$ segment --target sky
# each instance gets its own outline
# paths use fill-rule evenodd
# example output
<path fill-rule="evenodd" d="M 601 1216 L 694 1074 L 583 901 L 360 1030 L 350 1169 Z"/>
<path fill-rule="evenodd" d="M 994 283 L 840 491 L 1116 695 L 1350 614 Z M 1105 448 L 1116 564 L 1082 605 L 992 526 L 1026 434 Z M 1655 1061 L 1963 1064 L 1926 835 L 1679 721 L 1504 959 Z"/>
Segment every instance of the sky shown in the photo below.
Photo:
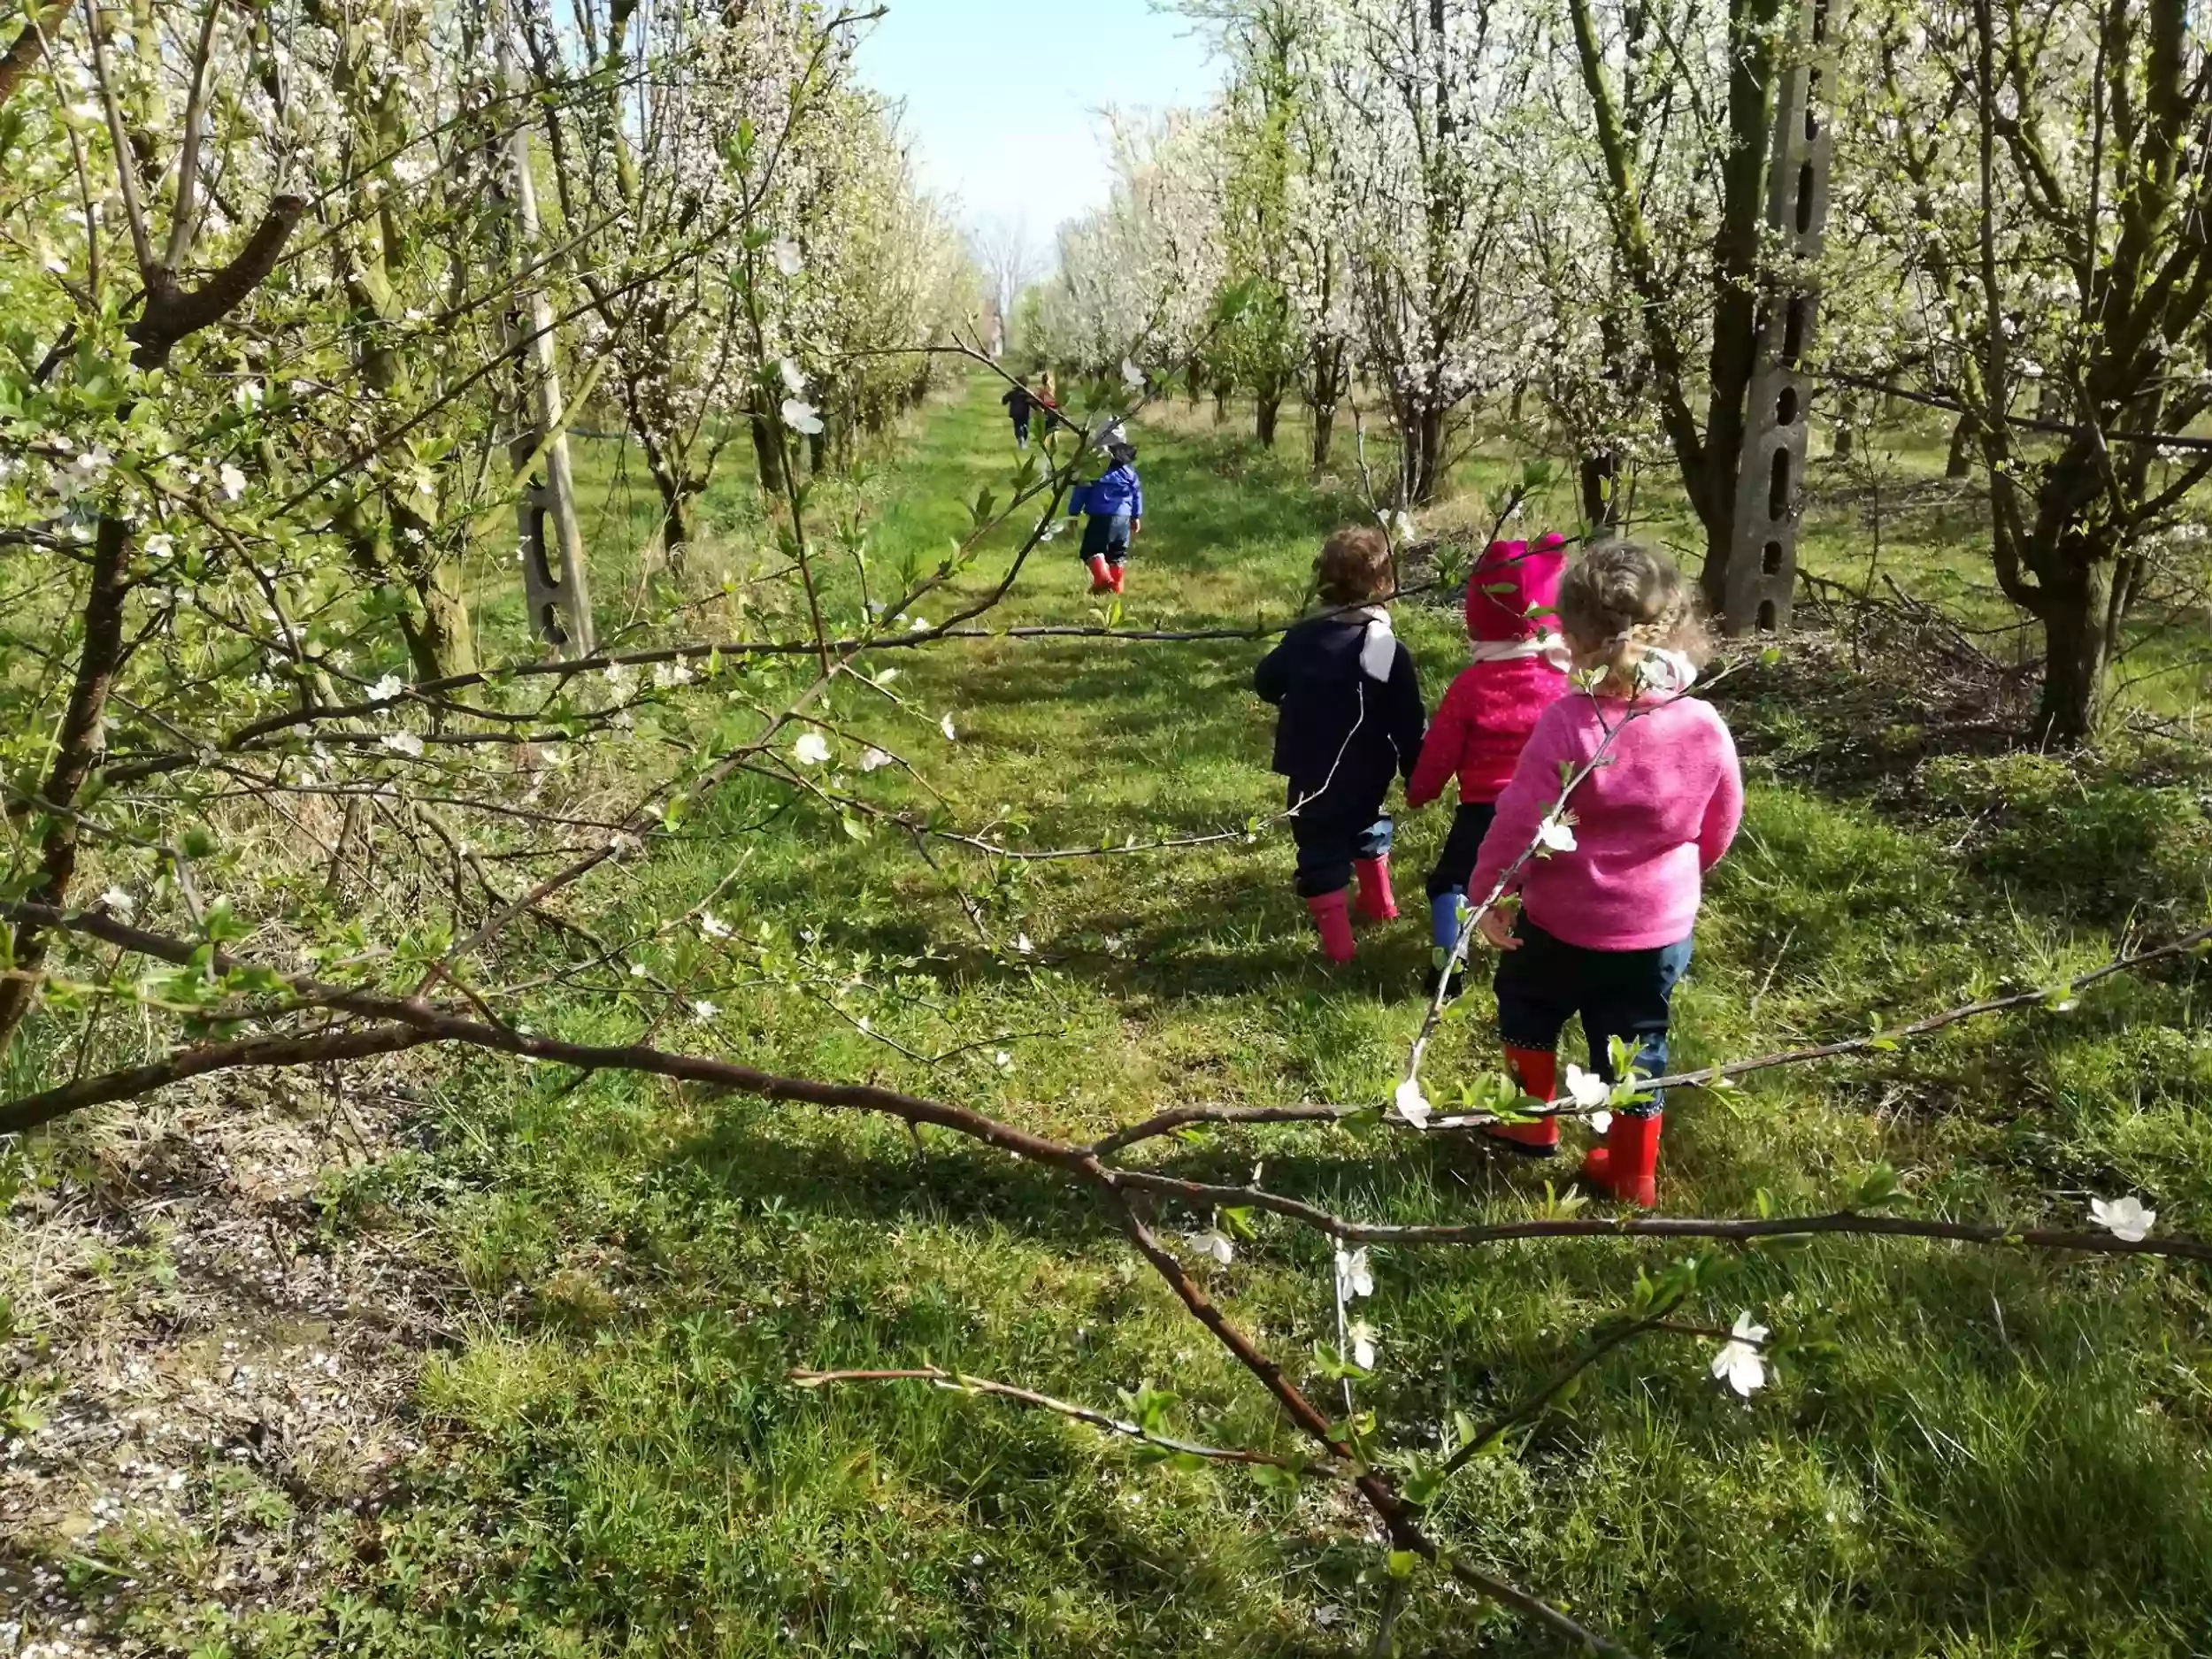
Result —
<path fill-rule="evenodd" d="M 1106 200 L 1110 166 L 1099 112 L 1105 106 L 1153 110 L 1203 103 L 1220 81 L 1206 44 L 1184 18 L 1155 12 L 1149 0 L 888 0 L 888 13 L 862 45 L 855 61 L 862 81 L 906 106 L 906 127 L 926 185 L 958 203 L 963 223 L 1025 219 L 1041 258 L 1048 252 L 1056 226 Z"/>

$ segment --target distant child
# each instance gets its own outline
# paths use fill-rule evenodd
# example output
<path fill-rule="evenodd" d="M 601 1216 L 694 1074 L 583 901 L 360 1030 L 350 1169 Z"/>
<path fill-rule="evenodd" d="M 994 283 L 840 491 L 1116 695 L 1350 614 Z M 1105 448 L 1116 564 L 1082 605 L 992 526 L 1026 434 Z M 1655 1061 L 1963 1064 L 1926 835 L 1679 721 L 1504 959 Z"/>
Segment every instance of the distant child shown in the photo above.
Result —
<path fill-rule="evenodd" d="M 1548 1101 L 1556 1096 L 1556 1044 L 1567 1018 L 1579 1016 L 1594 1071 L 1611 1080 L 1610 1041 L 1621 1037 L 1635 1048 L 1635 1070 L 1648 1077 L 1664 1073 L 1672 993 L 1688 968 L 1703 876 L 1728 850 L 1740 821 L 1743 784 L 1726 725 L 1708 703 L 1683 695 L 1694 680 L 1704 637 L 1680 574 L 1663 556 L 1624 541 L 1593 549 L 1568 572 L 1559 594 L 1559 617 L 1578 673 L 1601 677 L 1554 703 L 1540 717 L 1497 807 L 1467 884 L 1470 893 L 1486 895 L 1554 820 L 1564 771 L 1603 759 L 1572 792 L 1545 857 L 1529 857 L 1511 880 L 1522 897 L 1518 918 L 1502 903 L 1480 918 L 1482 935 L 1502 952 L 1495 977 L 1499 1028 L 1508 1063 L 1526 1094 Z M 1589 1153 L 1581 1173 L 1592 1186 L 1642 1208 L 1655 1203 L 1661 1102 L 1615 1110 L 1604 1143 Z M 1555 1118 L 1489 1132 L 1525 1153 L 1548 1156 L 1558 1148 Z"/>
<path fill-rule="evenodd" d="M 1329 536 L 1316 566 L 1319 596 L 1332 610 L 1296 624 L 1256 668 L 1255 691 L 1279 710 L 1271 768 L 1286 777 L 1296 857 L 1296 892 L 1305 900 L 1328 959 L 1342 964 L 1356 952 L 1346 890 L 1356 874 L 1362 917 L 1375 921 L 1397 917 L 1388 867 L 1394 826 L 1383 809 L 1394 772 L 1411 778 L 1422 750 L 1425 714 L 1414 660 L 1393 635 L 1386 603 L 1395 586 L 1389 541 L 1378 527 L 1347 527 Z"/>
<path fill-rule="evenodd" d="M 1031 417 L 1038 401 L 1029 390 L 1027 377 L 1018 378 L 1016 385 L 1002 395 L 1001 402 L 1008 408 L 1018 450 L 1025 451 L 1029 444 Z"/>
<path fill-rule="evenodd" d="M 1440 797 L 1448 779 L 1457 774 L 1458 803 L 1447 841 L 1425 883 L 1431 914 L 1433 964 L 1428 987 L 1432 995 L 1457 945 L 1469 878 L 1500 795 L 1512 778 L 1520 753 L 1543 710 L 1568 689 L 1569 655 L 1553 618 L 1565 562 L 1563 537 L 1547 534 L 1536 542 L 1493 542 L 1476 564 L 1467 584 L 1463 613 L 1473 660 L 1448 688 L 1424 742 L 1419 765 L 1405 787 L 1408 809 L 1419 809 Z M 1455 973 L 1448 995 L 1457 996 L 1461 975 Z"/>
<path fill-rule="evenodd" d="M 1096 480 L 1071 490 L 1068 509 L 1071 517 L 1081 513 L 1086 518 L 1079 553 L 1092 575 L 1092 594 L 1125 592 L 1124 565 L 1134 539 L 1141 534 L 1143 511 L 1142 485 L 1135 467 L 1136 449 L 1126 442 L 1116 444 L 1109 452 L 1110 468 Z"/>

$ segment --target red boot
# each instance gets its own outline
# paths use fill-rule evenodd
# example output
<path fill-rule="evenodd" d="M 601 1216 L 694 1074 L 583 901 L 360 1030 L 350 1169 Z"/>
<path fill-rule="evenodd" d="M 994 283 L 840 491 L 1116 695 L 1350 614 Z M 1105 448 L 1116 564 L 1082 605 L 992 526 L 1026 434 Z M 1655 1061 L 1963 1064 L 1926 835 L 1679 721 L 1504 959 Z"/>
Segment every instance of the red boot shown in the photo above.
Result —
<path fill-rule="evenodd" d="M 1619 1201 L 1647 1209 L 1655 1206 L 1655 1170 L 1663 1114 L 1658 1112 L 1640 1117 L 1616 1110 L 1604 1145 L 1589 1150 L 1581 1172 L 1584 1179 Z"/>
<path fill-rule="evenodd" d="M 1125 589 L 1125 565 L 1118 564 L 1110 564 L 1110 579 L 1112 592 L 1118 595 L 1121 595 Z"/>
<path fill-rule="evenodd" d="M 1340 964 L 1351 962 L 1355 954 L 1355 943 L 1348 908 L 1348 895 L 1343 888 L 1307 899 L 1306 903 L 1320 937 L 1324 954 L 1331 962 Z"/>
<path fill-rule="evenodd" d="M 1391 886 L 1388 857 L 1386 854 L 1379 857 L 1356 861 L 1355 869 L 1358 888 L 1358 909 L 1362 919 L 1375 922 L 1396 919 L 1399 914 Z"/>
<path fill-rule="evenodd" d="M 1482 1133 L 1511 1151 L 1534 1158 L 1555 1156 L 1560 1143 L 1557 1118 L 1547 1117 L 1529 1123 L 1486 1125 Z M 1507 1046 L 1504 1052 L 1509 1069 L 1525 1094 L 1546 1103 L 1554 1099 L 1556 1085 L 1556 1051 L 1527 1049 Z"/>
<path fill-rule="evenodd" d="M 1103 555 L 1094 555 L 1087 561 L 1092 578 L 1091 592 L 1095 595 L 1112 591 L 1113 582 L 1107 561 Z"/>

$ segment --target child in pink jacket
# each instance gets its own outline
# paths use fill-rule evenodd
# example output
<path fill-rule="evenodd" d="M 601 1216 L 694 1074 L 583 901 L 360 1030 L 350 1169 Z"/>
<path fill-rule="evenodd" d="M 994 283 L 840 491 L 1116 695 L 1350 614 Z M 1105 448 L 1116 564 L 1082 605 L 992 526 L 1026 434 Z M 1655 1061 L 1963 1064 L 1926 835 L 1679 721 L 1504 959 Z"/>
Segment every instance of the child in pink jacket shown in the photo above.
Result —
<path fill-rule="evenodd" d="M 1683 580 L 1664 557 L 1628 542 L 1592 549 L 1567 574 L 1559 596 L 1559 618 L 1578 674 L 1594 680 L 1545 710 L 1523 750 L 1469 877 L 1468 891 L 1485 896 L 1509 874 L 1521 900 L 1517 915 L 1502 902 L 1479 918 L 1482 935 L 1502 952 L 1495 979 L 1500 1034 L 1509 1064 L 1526 1093 L 1544 1101 L 1556 1096 L 1556 1044 L 1567 1018 L 1579 1016 L 1594 1072 L 1611 1079 L 1610 1041 L 1618 1036 L 1634 1047 L 1636 1071 L 1649 1077 L 1665 1072 L 1671 995 L 1688 967 L 1703 875 L 1727 852 L 1740 822 L 1743 784 L 1727 726 L 1708 703 L 1686 696 L 1702 635 Z M 1603 1145 L 1589 1152 L 1582 1175 L 1604 1193 L 1646 1208 L 1654 1204 L 1662 1106 L 1658 1100 L 1615 1111 Z M 1516 1150 L 1548 1156 L 1558 1148 L 1555 1118 L 1490 1132 Z M 1560 810 L 1562 778 L 1595 760 L 1599 762 Z M 1543 856 L 1517 860 L 1540 841 Z"/>
<path fill-rule="evenodd" d="M 1427 879 L 1434 962 L 1427 988 L 1433 996 L 1438 979 L 1456 949 L 1469 876 L 1494 814 L 1495 802 L 1510 781 L 1518 757 L 1542 711 L 1567 690 L 1570 658 L 1552 617 L 1565 564 L 1564 538 L 1549 533 L 1532 546 L 1520 541 L 1491 543 L 1469 576 L 1463 611 L 1473 662 L 1455 679 L 1435 716 L 1406 791 L 1408 808 L 1417 809 L 1440 797 L 1448 780 L 1457 776 L 1458 805 L 1444 847 Z M 1448 995 L 1457 996 L 1460 977 L 1455 973 Z"/>

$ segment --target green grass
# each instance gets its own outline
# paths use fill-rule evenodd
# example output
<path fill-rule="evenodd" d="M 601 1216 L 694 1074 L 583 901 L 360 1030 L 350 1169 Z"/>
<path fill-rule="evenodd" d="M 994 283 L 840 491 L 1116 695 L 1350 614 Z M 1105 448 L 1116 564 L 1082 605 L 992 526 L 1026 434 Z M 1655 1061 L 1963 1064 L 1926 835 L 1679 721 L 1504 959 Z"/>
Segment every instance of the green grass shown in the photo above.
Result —
<path fill-rule="evenodd" d="M 419 1239 L 478 1311 L 419 1387 L 426 1444 L 380 1515 L 351 1524 L 320 1615 L 195 1632 L 232 1650 L 432 1655 L 1332 1655 L 1367 1651 L 1383 1566 L 1356 1508 L 1323 1486 L 1285 1498 L 1238 1476 L 1148 1464 L 1075 1424 L 913 1386 L 805 1393 L 781 1380 L 789 1366 L 947 1364 L 1101 1406 L 1146 1379 L 1178 1393 L 1178 1432 L 1291 1451 L 1294 1437 L 1085 1199 L 1049 1176 L 939 1136 L 856 1118 L 475 1061 L 457 1064 L 411 1157 L 332 1181 L 331 1227 Z M 1661 1336 L 1615 1356 L 1510 1451 L 1475 1463 L 1433 1517 L 1454 1546 L 1647 1654 L 2179 1656 L 2212 1643 L 2212 1337 L 2203 1272 L 2148 1262 L 2053 1262 L 1941 1247 L 1840 1241 L 1723 1259 L 1694 1317 L 1724 1325 L 1742 1307 L 1809 1346 L 1747 1407 L 1706 1376 L 1710 1341 Z M 1332 974 L 1307 941 L 1285 840 L 1010 870 L 844 832 L 833 814 L 780 795 L 750 781 L 697 807 L 690 834 L 620 879 L 636 918 L 682 910 L 748 858 L 721 914 L 814 963 L 862 961 L 849 1011 L 918 1052 L 982 1046 L 925 1066 L 827 1014 L 805 984 L 757 975 L 712 988 L 715 1020 L 663 1034 L 772 1069 L 883 1081 L 1076 1135 L 1179 1102 L 1381 1097 L 1418 1020 L 1419 880 L 1449 814 L 1402 817 L 1401 887 L 1417 902 Z M 1863 774 L 1822 787 L 1815 764 L 1855 719 L 1770 678 L 1730 695 L 1755 780 L 1745 837 L 1712 886 L 1677 1048 L 1691 1063 L 1840 1033 L 2099 961 L 2130 924 L 2201 912 L 2202 824 L 2182 782 L 1992 771 L 1968 760 L 1902 796 Z M 2212 1226 L 2212 1046 L 2187 972 L 2106 985 L 2078 1010 L 1969 1025 L 1901 1052 L 1675 1099 L 1661 1169 L 1664 1208 L 1683 1214 L 1830 1205 L 1877 1159 L 1896 1164 L 1916 1211 L 2078 1222 L 2089 1194 L 2149 1194 L 2166 1228 Z M 900 656 L 904 710 L 842 691 L 834 712 L 913 761 L 964 826 L 998 818 L 1010 843 L 1054 847 L 1231 827 L 1280 804 L 1248 676 L 1257 646 L 993 642 Z M 1680 1248 L 1595 1243 L 1377 1256 L 1381 1364 L 1356 1391 L 1398 1448 L 1517 1399 Z M 1286 613 L 1345 497 L 1234 434 L 1140 433 L 1150 514 L 1131 571 L 1128 622 L 1164 626 Z M 1517 1217 L 1545 1207 L 1544 1176 L 1448 1143 L 1279 1130 L 1178 1147 L 1175 1164 L 1382 1218 Z M 1011 461 L 990 390 L 979 382 L 871 487 L 874 568 L 935 559 Z M 1270 1221 L 1210 1286 L 1302 1380 L 1332 1327 L 1325 1242 Z M 1555 1652 L 1523 1622 L 1425 1580 L 1400 1629 L 1404 1654 Z M 1002 620 L 1087 619 L 1091 606 L 1064 541 L 1033 557 Z M 1488 1065 L 1487 993 L 1475 992 L 1430 1067 L 1445 1087 Z M 1449 613 L 1402 607 L 1432 703 L 1463 658 Z M 600 1002 L 544 1009 L 570 1035 L 632 1037 L 636 1010 Z M 953 884 L 970 887 L 994 939 L 1033 941 L 1033 956 L 985 949 Z M 912 783 L 852 772 L 855 788 L 919 803 Z M 767 666 L 745 682 L 765 703 L 802 669 Z M 1830 524 L 1816 541 L 1840 568 L 1850 537 Z M 1001 537 L 962 591 L 1003 568 Z M 147 1607 L 156 1637 L 194 1622 Z"/>

